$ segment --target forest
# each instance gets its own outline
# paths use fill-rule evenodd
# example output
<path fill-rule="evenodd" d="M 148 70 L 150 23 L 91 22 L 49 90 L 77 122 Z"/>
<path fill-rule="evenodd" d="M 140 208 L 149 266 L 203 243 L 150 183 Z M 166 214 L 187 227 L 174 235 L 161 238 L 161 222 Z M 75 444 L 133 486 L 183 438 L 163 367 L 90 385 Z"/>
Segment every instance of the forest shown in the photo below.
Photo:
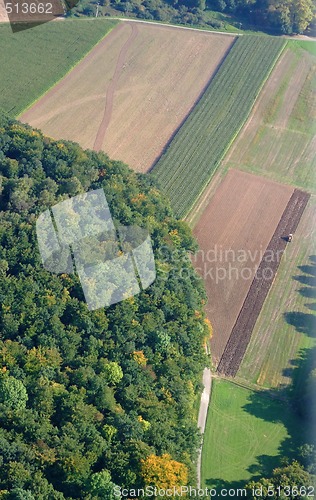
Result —
<path fill-rule="evenodd" d="M 71 15 L 82 15 L 95 16 L 98 10 L 98 15 L 120 15 L 136 17 L 142 19 L 206 27 L 208 26 L 215 29 L 226 29 L 226 20 L 236 28 L 258 30 L 274 34 L 301 34 L 315 27 L 315 0 L 80 0 L 77 6 L 71 11 Z"/>
<path fill-rule="evenodd" d="M 186 224 L 173 218 L 169 204 L 153 183 L 150 177 L 135 173 L 122 163 L 110 160 L 106 154 L 82 150 L 77 144 L 49 139 L 30 127 L 3 117 L 0 123 L 0 333 L 0 498 L 31 500 L 84 498 L 112 500 L 114 484 L 127 488 L 160 484 L 171 485 L 195 483 L 195 462 L 200 440 L 196 425 L 196 400 L 200 397 L 202 368 L 208 363 L 203 346 L 211 331 L 203 311 L 205 300 L 204 289 L 187 256 L 196 245 Z M 104 189 L 114 219 L 125 225 L 136 224 L 149 230 L 155 254 L 157 278 L 150 288 L 131 298 L 107 308 L 89 312 L 77 274 L 54 275 L 44 269 L 40 258 L 35 229 L 36 218 L 47 208 L 68 197 L 100 187 Z"/>

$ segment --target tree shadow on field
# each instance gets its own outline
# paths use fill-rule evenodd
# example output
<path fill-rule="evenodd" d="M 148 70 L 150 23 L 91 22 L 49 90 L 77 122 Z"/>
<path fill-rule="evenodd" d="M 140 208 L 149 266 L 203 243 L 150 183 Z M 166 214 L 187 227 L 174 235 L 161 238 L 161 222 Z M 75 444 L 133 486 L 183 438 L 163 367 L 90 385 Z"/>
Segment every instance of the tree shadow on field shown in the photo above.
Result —
<path fill-rule="evenodd" d="M 316 299 L 316 255 L 310 255 L 310 264 L 298 266 L 298 269 L 305 274 L 294 276 L 293 279 L 307 286 L 302 287 L 297 292 L 307 299 Z M 298 332 L 306 334 L 311 337 L 316 337 L 316 317 L 314 314 L 294 311 L 285 313 L 284 316 L 287 323 L 295 327 Z M 316 310 L 316 302 L 303 304 L 306 308 L 312 311 Z"/>
<path fill-rule="evenodd" d="M 314 287 L 304 287 L 299 290 L 299 292 L 302 296 L 307 298 L 310 299 L 316 299 L 316 288 Z M 310 304 L 309 305 L 310 307 Z"/>
<path fill-rule="evenodd" d="M 304 304 L 305 307 L 311 310 L 312 310 L 316 311 L 316 303 L 311 303 L 313 304 Z"/>
<path fill-rule="evenodd" d="M 274 468 L 281 465 L 285 460 L 289 462 L 293 459 L 297 459 L 302 462 L 299 449 L 302 445 L 316 441 L 313 422 L 314 414 L 310 407 L 315 407 L 316 399 L 314 400 L 311 391 L 306 388 L 306 381 L 310 379 L 312 371 L 316 369 L 316 344 L 315 347 L 301 349 L 296 359 L 291 359 L 287 368 L 283 371 L 283 375 L 291 379 L 290 385 L 281 385 L 275 389 L 256 391 L 251 393 L 248 400 L 243 409 L 252 415 L 267 422 L 283 424 L 288 435 L 280 444 L 277 451 L 277 456 L 262 455 L 256 456 L 256 462 L 247 469 L 253 476 L 253 480 L 271 476 Z M 286 323 L 294 327 L 296 331 L 311 338 L 316 338 L 316 315 L 309 312 L 295 311 L 290 311 L 283 314 Z M 316 299 L 316 256 L 312 255 L 309 259 L 309 264 L 297 267 L 302 274 L 293 277 L 294 280 L 306 286 L 297 290 L 297 292 L 308 299 Z M 316 302 L 303 304 L 308 311 L 316 311 Z M 264 441 L 260 435 L 260 442 Z"/>
<path fill-rule="evenodd" d="M 247 482 L 248 481 L 226 481 L 222 479 L 216 478 L 218 479 L 209 479 L 205 480 L 205 484 L 208 489 L 215 489 L 217 492 L 217 497 L 221 496 L 220 495 L 220 490 L 224 489 L 228 491 L 229 489 L 236 491 L 237 489 L 244 488 Z"/>
<path fill-rule="evenodd" d="M 287 323 L 295 327 L 296 331 L 303 333 L 311 337 L 316 337 L 316 319 L 315 315 L 309 313 L 295 312 L 288 312 L 283 314 Z"/>

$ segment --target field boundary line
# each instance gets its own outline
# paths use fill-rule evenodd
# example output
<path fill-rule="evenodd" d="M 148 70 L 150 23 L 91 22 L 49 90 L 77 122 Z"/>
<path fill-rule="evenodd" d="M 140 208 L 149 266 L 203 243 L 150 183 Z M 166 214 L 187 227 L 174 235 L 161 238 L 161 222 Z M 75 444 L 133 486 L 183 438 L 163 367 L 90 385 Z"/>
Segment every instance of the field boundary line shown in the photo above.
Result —
<path fill-rule="evenodd" d="M 247 116 L 244 120 L 228 145 L 219 161 L 217 166 L 212 174 L 212 176 L 204 186 L 201 191 L 196 200 L 194 204 L 185 215 L 184 218 L 185 220 L 189 220 L 194 217 L 194 213 L 199 207 L 200 200 L 201 198 L 207 190 L 214 177 L 214 174 L 218 172 L 229 151 L 247 122 L 252 113 L 260 95 L 263 89 L 271 75 L 276 65 L 287 46 L 289 42 L 285 41 L 274 61 L 271 68 L 266 77 L 263 81 L 259 89 L 255 99 Z"/>
<path fill-rule="evenodd" d="M 172 133 L 159 156 L 147 171 L 147 174 L 152 172 L 161 158 L 167 151 L 172 142 L 185 124 L 191 114 L 202 99 L 207 91 L 209 87 L 220 70 L 225 62 L 229 54 L 238 39 L 236 38 L 229 47 L 225 51 L 221 60 L 218 64 L 216 68 L 210 78 L 201 91 L 199 95 L 186 115 L 182 120 L 176 129 Z"/>
<path fill-rule="evenodd" d="M 162 26 L 166 27 L 173 28 L 188 30 L 202 32 L 206 33 L 223 35 L 234 36 L 243 36 L 245 33 L 235 32 L 229 32 L 217 31 L 209 29 L 197 28 L 186 26 L 178 25 L 174 24 L 162 23 L 155 21 L 150 21 L 138 19 L 107 16 L 106 19 L 115 20 L 119 20 L 123 22 L 131 22 L 142 23 L 150 25 Z"/>
<path fill-rule="evenodd" d="M 101 43 L 105 40 L 108 35 L 118 26 L 119 26 L 120 22 L 116 22 L 96 43 L 92 46 L 90 50 L 83 55 L 62 77 L 57 80 L 31 103 L 24 108 L 19 114 L 15 116 L 16 119 L 21 120 L 21 116 L 27 112 L 43 98 L 49 92 L 53 89 L 77 67 L 86 57 L 90 55 L 93 50 Z M 69 19 L 64 18 L 65 22 L 79 21 L 76 19 Z M 113 21 L 114 19 L 106 18 Z"/>

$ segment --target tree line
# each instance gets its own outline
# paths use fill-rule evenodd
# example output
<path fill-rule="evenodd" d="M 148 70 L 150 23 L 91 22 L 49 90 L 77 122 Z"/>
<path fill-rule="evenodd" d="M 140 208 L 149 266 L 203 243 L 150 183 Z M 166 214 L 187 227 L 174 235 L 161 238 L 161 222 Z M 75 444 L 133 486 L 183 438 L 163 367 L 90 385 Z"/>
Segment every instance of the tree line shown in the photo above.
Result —
<path fill-rule="evenodd" d="M 110 15 L 117 14 L 136 17 L 141 19 L 154 20 L 173 23 L 200 26 L 209 26 L 216 29 L 225 29 L 226 21 L 238 28 L 253 28 L 276 34 L 302 34 L 315 22 L 315 0 L 309 0 L 80 0 L 78 6 L 72 10 L 72 15 L 96 15 L 97 5 L 99 15 Z"/>

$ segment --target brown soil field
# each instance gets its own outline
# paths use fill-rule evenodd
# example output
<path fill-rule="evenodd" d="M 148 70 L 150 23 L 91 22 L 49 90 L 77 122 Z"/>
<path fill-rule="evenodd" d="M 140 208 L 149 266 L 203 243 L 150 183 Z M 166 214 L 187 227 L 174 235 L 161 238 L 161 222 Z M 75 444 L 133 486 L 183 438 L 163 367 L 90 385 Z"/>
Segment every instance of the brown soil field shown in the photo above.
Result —
<path fill-rule="evenodd" d="M 292 188 L 254 175 L 234 170 L 230 170 L 217 189 L 195 226 L 193 232 L 198 241 L 200 250 L 193 258 L 193 263 L 196 269 L 205 281 L 208 299 L 206 310 L 207 316 L 213 325 L 213 337 L 211 341 L 211 346 L 213 361 L 216 366 L 221 358 L 230 335 L 248 292 L 258 267 L 290 198 L 293 192 Z"/>
<path fill-rule="evenodd" d="M 147 171 L 160 155 L 171 137 L 191 110 L 208 84 L 212 76 L 229 50 L 235 38 L 219 34 L 186 30 L 170 27 L 132 22 L 121 22 L 106 38 L 61 81 L 32 107 L 20 116 L 20 120 L 39 128 L 46 134 L 57 139 L 61 138 L 77 141 L 82 147 L 105 151 L 111 157 L 125 162 L 137 171 Z"/>
<path fill-rule="evenodd" d="M 282 255 L 288 243 L 287 239 L 287 235 L 295 232 L 305 208 L 309 199 L 310 195 L 300 190 L 295 190 L 290 199 L 273 236 L 266 250 L 239 314 L 228 341 L 218 367 L 218 372 L 225 374 L 227 376 L 235 376 L 239 368 L 248 345 L 250 341 L 252 332 L 266 297 L 274 280 L 278 268 L 280 263 L 280 259 L 271 259 L 271 255 Z"/>

